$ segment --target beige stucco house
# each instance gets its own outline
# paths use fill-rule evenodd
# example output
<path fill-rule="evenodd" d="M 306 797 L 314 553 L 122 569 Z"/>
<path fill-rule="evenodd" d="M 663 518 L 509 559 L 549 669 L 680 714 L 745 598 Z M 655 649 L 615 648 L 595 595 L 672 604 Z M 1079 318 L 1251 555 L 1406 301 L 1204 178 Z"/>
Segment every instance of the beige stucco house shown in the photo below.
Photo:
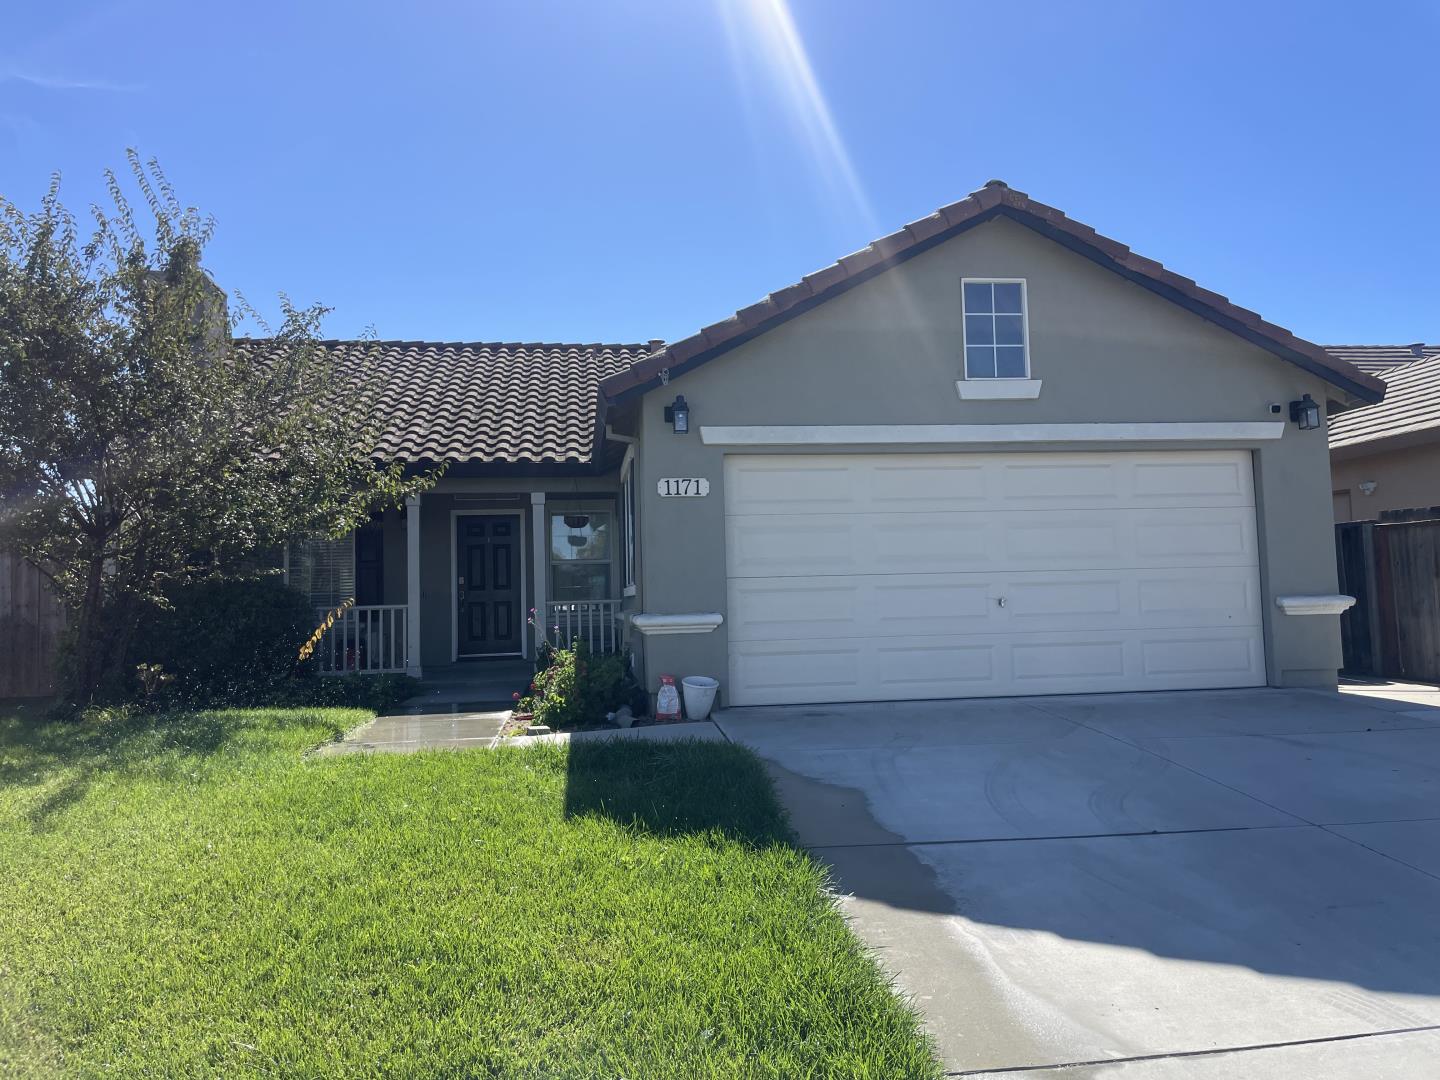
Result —
<path fill-rule="evenodd" d="M 1335 522 L 1375 520 L 1387 512 L 1440 506 L 1440 345 L 1414 344 L 1402 346 L 1331 346 L 1328 351 L 1381 378 L 1388 385 L 1385 401 L 1333 417 L 1329 426 Z"/>
<path fill-rule="evenodd" d="M 344 664 L 425 671 L 502 655 L 532 656 L 540 637 L 586 636 L 597 648 L 627 647 L 652 690 L 660 675 L 713 674 L 731 705 L 1266 685 L 1332 686 L 1340 659 L 1325 415 L 1382 399 L 1382 381 L 996 181 L 971 195 L 679 342 L 615 345 L 385 343 L 397 371 L 385 454 L 415 464 L 450 463 L 438 487 L 345 542 L 295 553 L 290 572 L 322 605 L 355 594 Z"/>

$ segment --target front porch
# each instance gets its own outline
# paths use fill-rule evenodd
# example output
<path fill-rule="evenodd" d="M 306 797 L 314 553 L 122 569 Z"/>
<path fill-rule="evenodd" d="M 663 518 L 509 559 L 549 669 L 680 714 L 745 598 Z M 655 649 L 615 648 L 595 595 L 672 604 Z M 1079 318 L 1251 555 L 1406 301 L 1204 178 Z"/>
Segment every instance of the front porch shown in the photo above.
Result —
<path fill-rule="evenodd" d="M 616 652 L 624 647 L 630 538 L 618 476 L 566 477 L 551 487 L 507 478 L 442 480 L 436 489 L 376 518 L 346 538 L 309 543 L 286 553 L 286 580 L 309 595 L 326 630 L 315 651 L 322 673 L 407 674 L 417 677 L 442 670 L 475 682 L 469 668 L 502 670 L 501 660 L 532 664 L 542 642 L 565 644 L 581 639 L 593 652 Z"/>

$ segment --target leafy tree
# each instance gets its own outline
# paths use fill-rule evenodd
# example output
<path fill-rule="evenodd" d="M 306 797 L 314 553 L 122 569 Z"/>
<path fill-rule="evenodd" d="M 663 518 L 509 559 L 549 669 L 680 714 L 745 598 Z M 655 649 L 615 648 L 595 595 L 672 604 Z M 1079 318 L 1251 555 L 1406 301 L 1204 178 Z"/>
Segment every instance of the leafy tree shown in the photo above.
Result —
<path fill-rule="evenodd" d="M 297 307 L 282 295 L 283 322 L 273 332 L 240 296 L 233 306 L 201 267 L 214 222 L 181 204 L 159 167 L 128 153 L 146 227 L 115 175 L 106 171 L 111 206 L 90 208 L 95 226 L 83 240 L 75 218 L 61 203 L 57 175 L 37 211 L 27 214 L 0 196 L 0 541 L 16 548 L 46 573 L 73 616 L 65 680 L 73 699 L 86 701 L 132 681 L 125 665 L 141 615 L 181 582 L 253 572 L 257 556 L 306 536 L 340 534 L 433 482 L 434 476 L 407 476 L 399 463 L 377 460 L 385 379 L 374 347 L 346 348 L 343 360 L 317 338 L 324 307 Z M 263 340 L 233 339 L 232 332 L 248 316 L 269 334 Z"/>

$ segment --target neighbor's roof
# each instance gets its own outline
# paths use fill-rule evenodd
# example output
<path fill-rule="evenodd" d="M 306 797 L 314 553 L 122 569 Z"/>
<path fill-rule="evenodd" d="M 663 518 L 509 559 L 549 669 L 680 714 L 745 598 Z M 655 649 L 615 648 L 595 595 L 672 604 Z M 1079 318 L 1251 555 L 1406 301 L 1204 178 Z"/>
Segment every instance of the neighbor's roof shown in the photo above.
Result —
<path fill-rule="evenodd" d="M 997 216 L 1009 217 L 1292 363 L 1296 364 L 1364 401 L 1378 401 L 1384 394 L 1384 383 L 1305 340 L 1150 260 L 995 179 L 971 195 L 901 229 L 700 331 L 675 342 L 626 369 L 604 378 L 600 388 L 611 403 L 655 387 L 663 370 L 674 376 L 716 357 L 905 260 Z"/>
<path fill-rule="evenodd" d="M 1406 345 L 1333 345 L 1325 347 L 1326 352 L 1337 358 L 1348 362 L 1365 372 L 1383 377 L 1385 372 L 1399 365 L 1410 363 L 1419 358 L 1440 354 L 1440 345 L 1415 343 Z"/>
<path fill-rule="evenodd" d="M 1419 432 L 1440 427 L 1440 352 L 1404 364 L 1392 366 L 1381 374 L 1388 388 L 1384 400 L 1378 404 L 1356 409 L 1331 417 L 1329 421 L 1329 446 L 1333 450 Z"/>
<path fill-rule="evenodd" d="M 391 377 L 380 401 L 388 423 L 375 453 L 386 460 L 466 464 L 591 464 L 596 450 L 597 386 L 602 377 L 624 369 L 650 352 L 650 344 L 581 344 L 330 340 L 319 344 L 342 361 L 353 359 L 357 366 L 373 357 Z M 238 346 L 256 348 L 263 357 L 268 342 L 240 340 Z"/>

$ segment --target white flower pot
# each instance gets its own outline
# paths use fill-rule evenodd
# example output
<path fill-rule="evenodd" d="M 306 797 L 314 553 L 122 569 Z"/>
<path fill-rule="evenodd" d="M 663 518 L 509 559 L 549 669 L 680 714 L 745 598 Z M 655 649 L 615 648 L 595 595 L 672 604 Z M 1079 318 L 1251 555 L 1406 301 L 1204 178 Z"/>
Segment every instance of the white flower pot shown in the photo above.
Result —
<path fill-rule="evenodd" d="M 685 712 L 688 719 L 697 721 L 706 719 L 712 709 L 719 686 L 718 680 L 704 676 L 688 676 L 683 678 L 682 684 Z"/>

